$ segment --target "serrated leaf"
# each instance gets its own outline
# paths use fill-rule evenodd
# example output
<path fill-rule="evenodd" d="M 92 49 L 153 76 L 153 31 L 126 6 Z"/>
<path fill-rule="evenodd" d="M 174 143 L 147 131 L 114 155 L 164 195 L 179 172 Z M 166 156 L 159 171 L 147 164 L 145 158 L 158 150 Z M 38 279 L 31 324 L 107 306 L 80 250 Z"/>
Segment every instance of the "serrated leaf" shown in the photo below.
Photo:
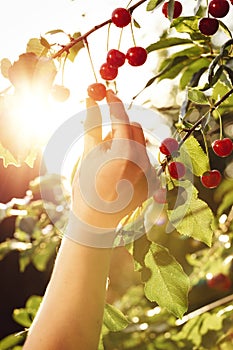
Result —
<path fill-rule="evenodd" d="M 37 38 L 33 38 L 29 40 L 27 44 L 26 52 L 30 53 L 31 52 L 37 55 L 37 56 L 41 56 L 42 54 L 46 55 L 47 51 L 43 45 L 42 46 L 41 39 Z"/>
<path fill-rule="evenodd" d="M 163 38 L 159 40 L 159 41 L 148 46 L 146 49 L 148 53 L 154 51 L 162 49 L 169 48 L 173 46 L 183 45 L 192 44 L 193 46 L 193 42 L 192 41 L 188 39 L 180 38 L 172 37 L 174 38 Z"/>
<path fill-rule="evenodd" d="M 194 196 L 183 205 L 179 206 L 173 210 L 167 210 L 169 220 L 179 233 L 198 240 L 210 246 L 211 246 L 212 242 L 213 231 L 212 227 L 214 219 L 213 213 L 207 204 L 203 201 Z"/>
<path fill-rule="evenodd" d="M 115 332 L 119 331 L 125 328 L 129 325 L 129 321 L 128 320 L 122 312 L 114 306 L 109 304 L 106 304 L 104 310 L 103 323 L 108 330 Z"/>
<path fill-rule="evenodd" d="M 75 44 L 69 51 L 69 53 L 67 57 L 68 57 L 71 62 L 75 62 L 74 61 L 78 53 L 84 46 L 83 41 L 81 40 Z M 80 37 L 81 35 L 81 33 L 79 32 L 73 34 L 73 38 L 76 39 Z"/>
<path fill-rule="evenodd" d="M 189 100 L 190 100 L 195 103 L 198 104 L 204 105 L 208 105 L 209 104 L 208 99 L 204 93 L 196 88 L 189 88 L 188 91 L 188 96 Z"/>
<path fill-rule="evenodd" d="M 12 65 L 9 59 L 7 58 L 3 58 L 1 61 L 1 74 L 2 74 L 4 78 L 8 78 L 8 71 L 9 69 Z"/>
<path fill-rule="evenodd" d="M 195 137 L 191 135 L 184 143 L 180 148 L 180 152 L 179 161 L 183 162 L 190 169 L 194 175 L 199 176 L 201 176 L 204 172 L 208 171 L 210 167 L 209 164 L 209 159 L 207 155 L 204 151 Z"/>
<path fill-rule="evenodd" d="M 145 284 L 145 296 L 151 301 L 157 302 L 160 307 L 165 307 L 168 311 L 172 313 L 177 317 L 181 318 L 187 310 L 188 305 L 187 298 L 190 285 L 188 276 L 184 272 L 182 267 L 169 252 L 166 248 L 153 242 L 145 258 L 145 265 L 151 274 Z"/>
<path fill-rule="evenodd" d="M 155 9 L 162 1 L 163 3 L 163 0 L 150 0 L 147 5 L 146 9 L 147 11 L 151 11 Z"/>

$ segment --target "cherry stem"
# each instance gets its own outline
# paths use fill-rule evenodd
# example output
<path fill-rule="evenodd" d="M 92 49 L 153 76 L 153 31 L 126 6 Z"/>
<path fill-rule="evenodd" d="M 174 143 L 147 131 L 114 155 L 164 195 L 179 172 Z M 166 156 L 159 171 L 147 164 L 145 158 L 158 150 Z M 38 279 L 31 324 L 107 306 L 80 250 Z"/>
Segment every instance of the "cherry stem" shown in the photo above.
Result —
<path fill-rule="evenodd" d="M 109 51 L 109 47 L 110 37 L 110 30 L 111 24 L 110 22 L 108 26 L 107 37 L 107 43 L 106 47 L 107 53 Z"/>
<path fill-rule="evenodd" d="M 77 38 L 72 38 L 70 42 L 66 45 L 65 45 L 57 52 L 53 55 L 52 54 L 51 58 L 54 59 L 61 56 L 64 52 L 69 52 L 70 49 L 79 42 L 82 41 L 86 42 L 87 37 L 93 33 L 94 32 L 107 25 L 111 23 L 112 21 L 113 20 L 109 19 L 103 22 L 98 25 L 96 25 L 91 29 L 82 35 Z M 132 14 L 134 10 L 148 0 L 141 0 L 139 1 L 128 9 L 131 15 Z"/>
<path fill-rule="evenodd" d="M 134 33 L 132 20 L 130 24 L 130 25 L 132 37 L 133 43 L 136 48 L 136 45 L 137 47 L 135 38 Z"/>
<path fill-rule="evenodd" d="M 123 28 L 121 28 L 119 39 L 118 46 L 118 50 L 120 50 L 121 41 L 122 41 Z"/>
<path fill-rule="evenodd" d="M 208 158 L 209 161 L 210 157 L 209 159 L 209 153 L 208 146 L 205 134 L 204 133 L 202 129 L 201 132 L 203 139 L 205 148 L 206 154 Z M 209 170 L 210 168 L 210 162 L 209 164 Z"/>
<path fill-rule="evenodd" d="M 216 111 L 218 115 L 219 122 L 219 126 L 220 130 L 219 139 L 222 140 L 223 136 L 223 128 L 222 119 L 221 115 L 217 109 Z"/>
<path fill-rule="evenodd" d="M 90 51 L 89 45 L 86 37 L 84 40 L 84 41 L 88 54 L 92 69 L 94 76 L 96 82 L 98 82 L 98 81 L 95 70 L 93 62 Z"/>

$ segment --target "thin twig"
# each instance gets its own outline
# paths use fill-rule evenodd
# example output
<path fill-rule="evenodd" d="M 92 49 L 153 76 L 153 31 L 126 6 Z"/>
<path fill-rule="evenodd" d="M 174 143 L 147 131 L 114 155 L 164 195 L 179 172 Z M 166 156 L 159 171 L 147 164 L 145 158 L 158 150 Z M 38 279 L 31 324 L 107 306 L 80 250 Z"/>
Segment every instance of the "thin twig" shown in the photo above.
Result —
<path fill-rule="evenodd" d="M 107 25 L 108 23 L 109 25 L 112 21 L 113 20 L 109 19 L 100 24 L 95 26 L 84 34 L 80 36 L 77 38 L 73 38 L 68 44 L 63 46 L 62 49 L 61 49 L 53 55 L 52 54 L 52 59 L 54 59 L 61 56 L 64 52 L 69 52 L 70 49 L 79 42 L 81 41 L 85 41 L 87 37 L 93 33 L 94 32 Z M 132 14 L 134 10 L 146 1 L 148 0 L 141 0 L 127 10 Z"/>

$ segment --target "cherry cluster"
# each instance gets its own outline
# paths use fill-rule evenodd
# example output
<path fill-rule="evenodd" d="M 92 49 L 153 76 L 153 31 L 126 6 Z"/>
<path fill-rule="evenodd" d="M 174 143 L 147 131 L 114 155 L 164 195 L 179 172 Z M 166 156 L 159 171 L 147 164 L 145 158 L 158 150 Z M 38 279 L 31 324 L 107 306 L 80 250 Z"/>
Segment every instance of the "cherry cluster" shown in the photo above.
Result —
<path fill-rule="evenodd" d="M 126 60 L 131 66 L 141 66 L 146 62 L 147 58 L 147 52 L 145 48 L 139 46 L 135 46 L 129 48 L 126 53 L 124 53 L 117 49 L 113 49 L 109 50 L 107 54 L 106 61 L 101 66 L 99 71 L 101 78 L 107 81 L 112 81 L 117 77 L 119 68 L 124 65 Z M 127 9 L 123 8 L 117 8 L 112 12 L 111 21 L 112 23 L 119 28 L 125 27 L 131 23 L 131 14 Z M 101 101 L 105 97 L 106 93 L 106 89 L 104 84 L 98 83 L 94 83 L 88 87 L 87 91 L 89 96 L 90 97 L 97 101 Z"/>
<path fill-rule="evenodd" d="M 230 5 L 228 0 L 211 0 L 208 5 L 207 12 L 207 17 L 204 17 L 200 19 L 199 24 L 199 29 L 201 33 L 205 35 L 210 36 L 216 33 L 219 27 L 219 22 L 218 18 L 222 18 L 226 16 L 228 13 L 230 9 Z M 231 0 L 232 5 L 233 1 Z M 212 17 L 209 16 L 211 15 Z"/>
<path fill-rule="evenodd" d="M 159 149 L 162 154 L 166 156 L 165 161 L 161 163 L 163 171 L 168 170 L 170 177 L 177 180 L 182 179 L 186 173 L 186 169 L 185 165 L 181 162 L 173 160 L 173 155 L 177 153 L 179 149 L 179 144 L 177 140 L 173 138 L 165 138 L 161 143 Z M 233 149 L 233 144 L 231 139 L 226 137 L 227 138 L 219 139 L 215 140 L 211 145 L 213 152 L 218 156 L 223 158 L 228 156 L 232 153 Z M 214 169 L 205 172 L 200 178 L 200 180 L 203 186 L 210 189 L 216 188 L 220 183 L 222 178 L 221 174 L 218 169 Z M 166 203 L 167 189 L 160 187 L 154 195 L 154 199 L 159 203 Z"/>

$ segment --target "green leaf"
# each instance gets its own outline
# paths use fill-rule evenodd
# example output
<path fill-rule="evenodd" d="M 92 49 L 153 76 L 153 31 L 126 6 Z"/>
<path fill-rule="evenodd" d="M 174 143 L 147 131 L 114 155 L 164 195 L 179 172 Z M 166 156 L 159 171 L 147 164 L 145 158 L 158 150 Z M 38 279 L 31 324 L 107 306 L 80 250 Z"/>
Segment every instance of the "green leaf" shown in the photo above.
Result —
<path fill-rule="evenodd" d="M 147 5 L 146 9 L 147 11 L 151 11 L 155 9 L 162 1 L 163 3 L 163 0 L 150 0 Z"/>
<path fill-rule="evenodd" d="M 188 88 L 188 99 L 197 104 L 208 105 L 209 103 L 208 99 L 204 93 L 196 88 Z"/>
<path fill-rule="evenodd" d="M 183 327 L 181 331 L 174 335 L 172 337 L 173 340 L 177 341 L 185 339 L 189 340 L 199 348 L 200 345 L 202 340 L 202 336 L 200 333 L 200 326 L 202 322 L 203 315 L 201 315 L 201 316 L 190 319 Z"/>
<path fill-rule="evenodd" d="M 4 78 L 8 78 L 8 71 L 9 69 L 12 65 L 9 59 L 7 58 L 3 58 L 0 63 L 1 65 L 1 74 L 2 74 Z"/>
<path fill-rule="evenodd" d="M 121 330 L 125 328 L 129 325 L 129 322 L 123 313 L 118 309 L 112 305 L 108 304 L 105 305 L 103 320 L 103 324 L 111 331 L 116 332 Z"/>
<path fill-rule="evenodd" d="M 221 81 L 218 81 L 215 85 L 213 89 L 212 96 L 213 100 L 218 101 L 228 92 L 230 91 L 230 88 Z M 228 112 L 229 111 L 233 109 L 233 94 L 231 94 L 218 108 L 218 110 L 221 114 L 225 108 Z"/>
<path fill-rule="evenodd" d="M 144 261 L 145 257 L 149 250 L 151 243 L 152 242 L 148 240 L 146 234 L 145 234 L 140 237 L 133 242 L 133 257 L 135 261 L 135 266 L 136 270 L 140 270 L 144 265 Z"/>
<path fill-rule="evenodd" d="M 53 35 L 59 33 L 64 33 L 64 31 L 60 29 L 55 29 L 57 30 L 51 30 L 46 32 L 45 34 L 48 34 Z"/>
<path fill-rule="evenodd" d="M 23 326 L 29 328 L 31 326 L 32 320 L 30 317 L 29 313 L 23 308 L 19 309 L 15 309 L 13 312 L 13 317 L 14 321 Z"/>
<path fill-rule="evenodd" d="M 178 32 L 185 33 L 192 33 L 196 31 L 198 31 L 198 22 L 200 18 L 195 16 L 191 16 L 189 17 L 179 17 L 173 20 L 171 27 L 174 27 Z"/>
<path fill-rule="evenodd" d="M 200 176 L 205 172 L 209 170 L 209 159 L 207 155 L 203 150 L 199 143 L 195 137 L 191 135 L 184 143 L 180 148 L 180 152 L 179 161 L 183 162 L 190 169 L 194 175 L 199 176 Z"/>
<path fill-rule="evenodd" d="M 231 38 L 232 38 L 232 34 L 230 30 L 225 24 L 223 24 L 225 23 L 220 20 L 217 21 L 219 21 L 219 25 L 220 27 L 223 31 L 224 32 Z"/>
<path fill-rule="evenodd" d="M 219 316 L 216 314 L 212 314 L 208 312 L 206 312 L 205 315 L 205 317 L 202 324 L 200 329 L 200 333 L 203 335 L 207 333 L 208 331 L 212 330 L 214 331 L 221 330 L 223 326 L 223 318 Z"/>
<path fill-rule="evenodd" d="M 140 24 L 134 19 L 133 18 L 133 23 L 136 28 L 141 28 Z"/>
<path fill-rule="evenodd" d="M 38 149 L 32 147 L 30 150 L 29 154 L 26 157 L 24 161 L 30 168 L 34 168 L 33 167 L 38 155 L 38 151 L 39 153 Z"/>
<path fill-rule="evenodd" d="M 193 46 L 193 42 L 191 40 L 182 38 L 178 38 L 174 37 L 175 38 L 163 38 L 161 39 L 157 42 L 150 45 L 146 48 L 147 52 L 149 53 L 153 51 L 159 50 L 172 47 L 172 46 L 183 45 L 192 44 Z"/>
<path fill-rule="evenodd" d="M 31 295 L 33 296 L 30 296 L 26 303 L 26 310 L 31 314 L 32 318 L 34 318 L 38 310 L 43 298 L 41 296 L 35 295 Z"/>
<path fill-rule="evenodd" d="M 31 251 L 27 252 L 29 251 L 24 251 L 20 253 L 19 260 L 19 266 L 20 272 L 24 272 L 26 268 L 31 262 L 31 257 L 32 253 Z"/>
<path fill-rule="evenodd" d="M 26 336 L 26 332 L 22 332 L 18 333 L 12 334 L 4 338 L 0 341 L 0 349 L 3 350 L 8 350 L 12 348 L 14 346 L 18 344 L 19 344 L 25 340 Z"/>
<path fill-rule="evenodd" d="M 84 46 L 82 39 L 81 41 L 77 42 L 69 51 L 69 53 L 67 57 L 68 57 L 71 62 L 75 62 L 74 61 L 77 55 L 81 48 L 82 49 Z M 81 35 L 81 33 L 79 32 L 73 34 L 73 38 L 76 39 L 80 37 Z"/>
<path fill-rule="evenodd" d="M 180 87 L 182 90 L 186 88 L 186 87 L 192 80 L 194 76 L 194 75 L 202 70 L 202 74 L 204 73 L 205 69 L 202 68 L 208 68 L 210 63 L 210 60 L 206 58 L 201 58 L 197 60 L 196 60 L 190 64 L 184 72 L 180 80 Z"/>
<path fill-rule="evenodd" d="M 36 250 L 32 258 L 33 265 L 34 265 L 36 269 L 40 271 L 44 271 L 46 268 L 49 261 L 54 254 L 55 256 L 57 246 L 58 244 L 57 240 L 54 239 L 50 241 L 45 243 L 43 246 L 43 248 L 39 247 L 38 246 L 38 250 Z"/>
<path fill-rule="evenodd" d="M 8 165 L 15 165 L 16 167 L 20 166 L 20 164 L 14 157 L 9 150 L 7 150 L 0 142 L 0 158 L 4 159 L 3 160 L 3 163 L 4 167 L 8 167 Z"/>
<path fill-rule="evenodd" d="M 168 311 L 172 313 L 177 317 L 181 318 L 187 310 L 188 305 L 187 298 L 190 285 L 188 276 L 184 272 L 181 266 L 169 252 L 166 248 L 153 242 L 145 258 L 145 263 L 150 275 L 145 284 L 145 296 L 151 301 L 157 302 L 160 307 L 165 307 Z"/>
<path fill-rule="evenodd" d="M 40 37 L 40 42 L 42 46 L 49 50 L 51 46 L 50 45 L 48 41 L 43 37 Z"/>
<path fill-rule="evenodd" d="M 173 79 L 187 66 L 192 62 L 192 59 L 187 56 L 178 56 L 180 57 L 170 58 L 166 59 L 162 64 L 159 72 L 156 76 L 157 79 L 158 77 L 158 80 L 167 79 Z"/>
<path fill-rule="evenodd" d="M 37 56 L 46 55 L 47 51 L 48 50 L 44 48 L 46 47 L 42 45 L 41 40 L 42 39 L 37 38 L 33 38 L 29 40 L 27 44 L 26 52 L 31 52 L 37 55 Z"/>
<path fill-rule="evenodd" d="M 193 194 L 191 199 L 187 199 L 186 204 L 179 206 L 173 210 L 167 210 L 169 220 L 179 233 L 186 236 L 191 237 L 205 243 L 210 247 L 212 242 L 213 231 L 212 226 L 214 221 L 214 217 L 212 212 L 208 205 L 203 201 L 197 198 L 197 190 L 194 190 Z"/>

